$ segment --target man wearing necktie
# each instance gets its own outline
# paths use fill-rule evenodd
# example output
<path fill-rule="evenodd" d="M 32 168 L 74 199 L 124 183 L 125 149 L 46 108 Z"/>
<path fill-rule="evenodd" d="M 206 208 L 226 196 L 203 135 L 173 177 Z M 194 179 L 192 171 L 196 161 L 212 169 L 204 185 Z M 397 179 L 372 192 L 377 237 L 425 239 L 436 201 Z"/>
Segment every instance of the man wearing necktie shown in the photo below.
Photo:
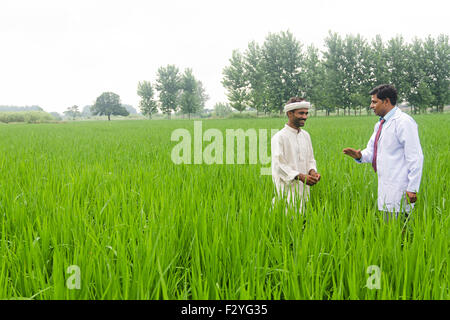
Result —
<path fill-rule="evenodd" d="M 373 133 L 365 150 L 346 148 L 342 151 L 353 158 L 359 163 L 372 163 L 372 166 L 378 177 L 378 209 L 387 213 L 394 213 L 397 218 L 399 212 L 409 213 L 417 199 L 417 193 L 419 189 L 422 174 L 423 162 L 423 155 L 416 122 L 408 115 L 395 106 L 397 101 L 397 90 L 391 85 L 384 84 L 374 88 L 370 93 L 371 97 L 371 109 L 381 118 L 375 125 Z"/>

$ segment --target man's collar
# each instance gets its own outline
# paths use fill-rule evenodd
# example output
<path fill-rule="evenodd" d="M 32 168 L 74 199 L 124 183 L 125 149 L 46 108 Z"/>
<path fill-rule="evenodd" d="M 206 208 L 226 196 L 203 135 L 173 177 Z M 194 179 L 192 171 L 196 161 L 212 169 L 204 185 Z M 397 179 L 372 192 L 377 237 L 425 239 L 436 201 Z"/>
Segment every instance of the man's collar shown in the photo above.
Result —
<path fill-rule="evenodd" d="M 287 124 L 285 124 L 285 128 L 287 128 L 287 130 L 291 132 L 296 134 L 300 133 L 301 129 L 302 128 L 295 129 L 290 126 Z"/>
<path fill-rule="evenodd" d="M 384 117 L 380 117 L 380 121 L 384 119 L 386 123 L 392 116 L 393 116 L 398 108 L 398 107 L 395 106 L 395 107 L 390 110 Z"/>

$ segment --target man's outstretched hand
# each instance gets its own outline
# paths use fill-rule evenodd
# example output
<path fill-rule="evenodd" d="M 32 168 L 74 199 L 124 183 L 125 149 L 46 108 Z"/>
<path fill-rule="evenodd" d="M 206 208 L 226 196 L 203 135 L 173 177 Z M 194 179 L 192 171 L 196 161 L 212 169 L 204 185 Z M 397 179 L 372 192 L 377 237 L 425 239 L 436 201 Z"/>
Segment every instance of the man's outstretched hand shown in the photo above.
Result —
<path fill-rule="evenodd" d="M 343 153 L 355 159 L 361 159 L 362 155 L 362 154 L 360 149 L 356 150 L 352 148 L 345 148 L 344 150 L 343 148 Z"/>

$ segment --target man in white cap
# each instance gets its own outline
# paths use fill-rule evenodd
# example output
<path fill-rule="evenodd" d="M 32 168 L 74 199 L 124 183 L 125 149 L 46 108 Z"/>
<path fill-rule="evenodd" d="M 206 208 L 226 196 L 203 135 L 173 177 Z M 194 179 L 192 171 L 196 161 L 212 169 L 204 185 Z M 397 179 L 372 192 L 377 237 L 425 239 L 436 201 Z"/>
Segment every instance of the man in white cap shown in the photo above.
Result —
<path fill-rule="evenodd" d="M 310 103 L 299 97 L 291 97 L 283 109 L 288 118 L 288 122 L 285 127 L 274 135 L 271 141 L 272 165 L 272 179 L 276 188 L 278 198 L 286 199 L 288 204 L 298 208 L 301 213 L 309 196 L 309 188 L 317 183 L 321 177 L 317 170 L 310 136 L 305 130 L 301 129 L 307 120 Z"/>

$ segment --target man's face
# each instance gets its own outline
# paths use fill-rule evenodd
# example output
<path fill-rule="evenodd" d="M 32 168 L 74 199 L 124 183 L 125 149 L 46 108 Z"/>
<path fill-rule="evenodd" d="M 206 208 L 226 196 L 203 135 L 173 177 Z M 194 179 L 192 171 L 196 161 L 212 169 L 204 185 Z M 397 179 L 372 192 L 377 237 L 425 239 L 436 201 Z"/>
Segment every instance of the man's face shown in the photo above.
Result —
<path fill-rule="evenodd" d="M 371 98 L 371 103 L 370 107 L 374 112 L 377 115 L 381 117 L 384 117 L 387 113 L 389 108 L 390 102 L 388 98 L 387 98 L 384 100 L 379 99 L 375 93 Z"/>
<path fill-rule="evenodd" d="M 292 114 L 292 118 L 291 118 L 293 123 L 297 128 L 302 127 L 304 126 L 306 121 L 308 117 L 308 109 L 306 108 L 300 108 L 302 109 L 297 109 L 293 110 Z"/>

